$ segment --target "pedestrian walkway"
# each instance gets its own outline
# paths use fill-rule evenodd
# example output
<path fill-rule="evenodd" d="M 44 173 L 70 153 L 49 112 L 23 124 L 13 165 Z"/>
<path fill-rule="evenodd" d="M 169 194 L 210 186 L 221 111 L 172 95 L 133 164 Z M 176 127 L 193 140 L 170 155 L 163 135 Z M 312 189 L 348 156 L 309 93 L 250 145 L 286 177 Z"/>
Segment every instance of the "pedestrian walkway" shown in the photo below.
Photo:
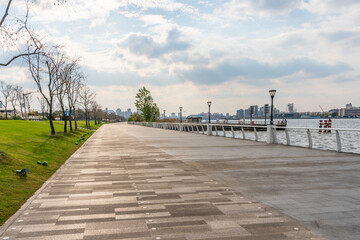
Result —
<path fill-rule="evenodd" d="M 190 240 L 202 239 L 213 240 L 228 240 L 315 239 L 324 239 L 275 209 L 255 200 L 224 183 L 191 163 L 191 158 L 183 159 L 175 154 L 168 154 L 172 139 L 167 137 L 170 131 L 122 124 L 109 124 L 101 127 L 66 163 L 26 205 L 9 221 L 2 227 L 4 231 L 0 239 L 89 239 L 126 239 L 147 240 L 153 239 Z M 172 137 L 195 136 L 194 134 L 172 132 Z M 215 137 L 199 136 L 202 141 L 220 139 Z M 197 149 L 197 145 L 191 145 L 181 151 L 187 151 L 191 148 Z M 220 145 L 224 145 L 224 141 L 240 141 L 231 139 L 222 139 Z M 166 147 L 160 147 L 161 143 L 165 143 Z M 209 153 L 214 151 L 210 148 Z"/>

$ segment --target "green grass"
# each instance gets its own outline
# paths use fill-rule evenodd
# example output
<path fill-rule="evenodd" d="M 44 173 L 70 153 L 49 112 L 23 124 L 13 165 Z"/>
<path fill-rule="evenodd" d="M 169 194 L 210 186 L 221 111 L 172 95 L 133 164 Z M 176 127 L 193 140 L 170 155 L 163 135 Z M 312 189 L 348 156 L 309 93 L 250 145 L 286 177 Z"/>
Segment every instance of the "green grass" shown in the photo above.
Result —
<path fill-rule="evenodd" d="M 84 141 L 79 141 L 79 145 L 73 144 L 84 134 L 91 131 L 81 130 L 77 130 L 76 132 L 63 134 L 63 122 L 55 122 L 56 136 L 51 136 L 49 123 L 45 121 L 40 122 L 24 121 L 0 120 L 0 225 L 2 225 L 11 215 L 15 213 L 28 198 L 33 195 L 35 191 L 41 187 L 43 183 L 47 180 Z M 16 174 L 16 170 L 22 169 L 27 167 L 30 171 L 27 176 L 23 176 Z M 48 166 L 39 165 L 36 161 L 48 161 Z M 87 134 L 86 138 L 91 136 Z"/>
<path fill-rule="evenodd" d="M 94 121 L 90 121 L 90 129 L 94 130 L 95 129 L 96 129 L 104 123 L 98 124 L 100 125 L 95 125 L 95 122 Z M 78 127 L 86 128 L 86 122 L 81 120 L 82 121 L 77 121 Z M 72 121 L 73 126 L 75 125 L 74 121 L 73 123 Z"/>

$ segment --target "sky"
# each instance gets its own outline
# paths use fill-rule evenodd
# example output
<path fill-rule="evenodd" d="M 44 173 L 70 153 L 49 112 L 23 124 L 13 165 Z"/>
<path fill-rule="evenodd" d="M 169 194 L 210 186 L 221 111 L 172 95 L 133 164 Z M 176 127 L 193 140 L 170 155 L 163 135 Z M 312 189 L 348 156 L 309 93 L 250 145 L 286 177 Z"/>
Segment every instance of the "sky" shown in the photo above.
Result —
<path fill-rule="evenodd" d="M 68 55 L 81 57 L 81 66 L 87 77 L 87 84 L 97 93 L 97 100 L 103 108 L 126 110 L 128 107 L 134 109 L 135 96 L 139 88 L 143 86 L 150 90 L 154 99 L 161 111 L 165 109 L 167 113 L 178 112 L 181 105 L 186 115 L 207 111 L 207 101 L 212 101 L 212 112 L 235 114 L 237 109 L 247 108 L 251 105 L 263 105 L 270 102 L 269 89 L 276 89 L 275 106 L 284 111 L 287 103 L 294 103 L 296 111 L 321 111 L 320 106 L 325 110 L 343 107 L 350 102 L 355 106 L 360 106 L 360 0 L 207 0 L 105 0 L 101 1 L 79 0 L 69 0 L 63 5 L 54 5 L 54 0 L 36 0 L 30 10 L 30 23 L 43 37 L 43 41 L 64 45 Z M 26 64 L 19 62 L 5 68 L 0 68 L 0 80 L 17 82 L 29 89 L 36 88 L 27 71 Z M 12 14 L 22 14 L 22 0 L 17 0 L 12 10 Z M 0 12 L 4 11 L 6 0 L 0 0 Z M 6 57 L 7 52 L 3 49 L 2 53 Z"/>

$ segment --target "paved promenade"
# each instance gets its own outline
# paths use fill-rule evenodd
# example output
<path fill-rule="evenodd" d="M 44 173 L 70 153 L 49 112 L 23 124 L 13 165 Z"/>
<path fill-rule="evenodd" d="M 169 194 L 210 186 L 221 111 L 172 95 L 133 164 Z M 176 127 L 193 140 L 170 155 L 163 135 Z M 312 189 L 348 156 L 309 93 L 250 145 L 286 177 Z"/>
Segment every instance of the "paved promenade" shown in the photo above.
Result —
<path fill-rule="evenodd" d="M 359 177 L 360 155 L 345 154 L 274 145 L 212 136 L 208 136 L 121 124 L 112 124 L 103 126 L 87 141 L 28 203 L 8 222 L 2 227 L 3 233 L 0 239 L 127 239 L 147 240 L 154 239 L 191 240 L 195 239 L 220 240 L 323 239 L 358 239 L 360 219 L 360 181 Z"/>

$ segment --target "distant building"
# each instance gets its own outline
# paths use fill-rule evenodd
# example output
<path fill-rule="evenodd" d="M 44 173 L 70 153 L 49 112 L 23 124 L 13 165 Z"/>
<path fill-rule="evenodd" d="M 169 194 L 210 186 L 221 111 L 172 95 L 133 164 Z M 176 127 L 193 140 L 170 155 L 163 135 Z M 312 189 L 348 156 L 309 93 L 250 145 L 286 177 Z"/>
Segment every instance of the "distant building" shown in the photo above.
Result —
<path fill-rule="evenodd" d="M 245 109 L 244 113 L 244 117 L 250 117 L 251 110 L 250 109 L 250 108 L 246 109 Z"/>
<path fill-rule="evenodd" d="M 242 109 L 240 109 L 236 111 L 236 118 L 239 119 L 243 119 L 245 117 L 244 112 L 244 110 Z"/>
<path fill-rule="evenodd" d="M 339 117 L 360 117 L 360 107 L 353 107 L 351 103 L 348 104 L 347 103 L 345 108 L 343 108 L 339 109 L 338 114 Z"/>
<path fill-rule="evenodd" d="M 278 109 L 274 107 L 274 116 L 275 114 L 280 115 L 281 113 L 282 112 Z"/>
<path fill-rule="evenodd" d="M 121 116 L 122 114 L 122 112 L 120 108 L 119 107 L 116 111 L 116 115 Z"/>
<path fill-rule="evenodd" d="M 288 103 L 286 107 L 286 112 L 289 113 L 294 113 L 295 112 L 294 109 L 294 103 Z"/>
<path fill-rule="evenodd" d="M 257 117 L 259 113 L 259 109 L 258 105 L 254 105 L 254 112 L 253 116 L 256 117 Z"/>
<path fill-rule="evenodd" d="M 201 123 L 202 121 L 202 117 L 199 117 L 189 116 L 186 118 L 186 122 L 193 123 Z"/>

